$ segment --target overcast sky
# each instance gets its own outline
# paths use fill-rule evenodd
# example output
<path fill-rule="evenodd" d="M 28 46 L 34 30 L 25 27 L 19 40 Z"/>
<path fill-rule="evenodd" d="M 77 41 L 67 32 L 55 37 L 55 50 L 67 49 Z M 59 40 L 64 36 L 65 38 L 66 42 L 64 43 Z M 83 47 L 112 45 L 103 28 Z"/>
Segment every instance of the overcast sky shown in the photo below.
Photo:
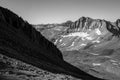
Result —
<path fill-rule="evenodd" d="M 70 20 L 74 21 L 78 19 L 83 16 L 90 17 L 96 19 L 96 18 L 110 20 L 110 21 L 114 21 L 118 18 L 120 18 L 120 0 L 0 0 L 0 6 L 2 6 L 11 10 L 20 16 L 25 20 L 32 24 L 38 24 L 45 23 L 43 24 L 50 23 L 59 23 L 64 22 L 68 20 Z"/>

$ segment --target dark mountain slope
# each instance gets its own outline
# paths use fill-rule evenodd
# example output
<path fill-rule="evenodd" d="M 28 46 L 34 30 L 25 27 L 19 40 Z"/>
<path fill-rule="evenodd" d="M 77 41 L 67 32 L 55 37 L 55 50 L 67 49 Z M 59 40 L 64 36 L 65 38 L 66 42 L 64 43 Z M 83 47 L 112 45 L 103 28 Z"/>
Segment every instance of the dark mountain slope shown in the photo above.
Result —
<path fill-rule="evenodd" d="M 61 53 L 56 47 L 53 43 L 50 42 L 46 39 L 37 31 L 28 23 L 26 22 L 21 18 L 17 16 L 17 15 L 10 11 L 4 8 L 0 7 L 0 54 L 6 55 L 6 56 L 17 59 L 35 66 L 39 68 L 40 68 L 56 73 L 62 73 L 70 75 L 86 80 L 88 80 L 88 78 L 94 80 L 99 80 L 99 79 L 92 76 L 75 67 L 64 61 Z"/>

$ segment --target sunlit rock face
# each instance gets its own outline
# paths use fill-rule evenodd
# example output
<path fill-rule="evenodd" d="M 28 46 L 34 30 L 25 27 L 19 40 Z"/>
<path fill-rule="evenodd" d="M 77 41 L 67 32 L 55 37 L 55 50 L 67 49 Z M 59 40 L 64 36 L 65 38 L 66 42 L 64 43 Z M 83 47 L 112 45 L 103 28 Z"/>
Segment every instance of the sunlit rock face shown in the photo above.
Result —
<path fill-rule="evenodd" d="M 112 22 L 104 20 L 98 19 L 94 19 L 87 17 L 82 17 L 74 22 L 70 22 L 69 26 L 68 24 L 63 26 L 62 24 L 57 24 L 55 27 L 47 29 L 47 28 L 41 32 L 47 39 L 55 44 L 62 52 L 64 59 L 65 60 L 70 63 L 74 65 L 79 68 L 84 66 L 84 68 L 87 67 L 85 70 L 86 70 L 92 74 L 92 72 L 91 70 L 95 71 L 101 74 L 106 74 L 105 78 L 106 77 L 114 74 L 114 76 L 111 76 L 111 80 L 112 78 L 118 76 L 119 78 L 120 70 L 120 57 L 119 53 L 120 49 L 120 37 L 119 39 L 120 31 L 120 19 L 116 20 L 116 22 Z M 51 33 L 52 33 L 53 36 L 49 36 L 49 39 L 47 35 L 48 31 Z"/>

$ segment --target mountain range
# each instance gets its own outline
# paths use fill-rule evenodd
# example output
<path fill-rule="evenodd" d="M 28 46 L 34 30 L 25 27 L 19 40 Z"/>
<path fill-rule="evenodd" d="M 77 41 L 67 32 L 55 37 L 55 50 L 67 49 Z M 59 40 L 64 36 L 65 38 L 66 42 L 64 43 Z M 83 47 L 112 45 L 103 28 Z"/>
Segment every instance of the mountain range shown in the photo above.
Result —
<path fill-rule="evenodd" d="M 47 24 L 33 25 L 36 29 L 38 31 L 47 39 L 57 46 L 58 49 L 62 52 L 63 58 L 64 60 L 80 69 L 83 69 L 89 73 L 94 75 L 95 74 L 100 73 L 97 75 L 104 77 L 112 76 L 108 79 L 114 80 L 112 79 L 117 80 L 116 77 L 119 77 L 120 73 L 120 53 L 119 55 L 120 49 L 120 19 L 118 19 L 114 22 L 106 21 L 108 20 L 98 19 L 93 19 L 89 17 L 82 17 L 77 20 L 73 22 L 74 21 L 67 21 L 60 24 Z M 93 73 L 96 72 L 98 73 Z M 99 75 L 100 74 L 102 75 Z"/>

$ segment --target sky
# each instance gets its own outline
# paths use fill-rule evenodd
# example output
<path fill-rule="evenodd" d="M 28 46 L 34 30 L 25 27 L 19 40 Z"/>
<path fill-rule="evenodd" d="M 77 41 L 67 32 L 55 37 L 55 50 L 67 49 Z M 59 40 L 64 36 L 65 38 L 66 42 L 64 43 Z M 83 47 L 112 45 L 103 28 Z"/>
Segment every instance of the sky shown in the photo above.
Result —
<path fill-rule="evenodd" d="M 90 17 L 94 19 L 103 19 L 111 21 L 116 21 L 116 19 L 120 18 L 120 0 L 0 0 L 0 6 L 10 9 L 12 11 L 23 18 L 23 19 L 27 21 L 31 24 L 37 24 L 60 23 L 68 21 L 66 20 L 70 20 L 74 21 L 78 19 L 83 16 L 88 17 Z"/>

